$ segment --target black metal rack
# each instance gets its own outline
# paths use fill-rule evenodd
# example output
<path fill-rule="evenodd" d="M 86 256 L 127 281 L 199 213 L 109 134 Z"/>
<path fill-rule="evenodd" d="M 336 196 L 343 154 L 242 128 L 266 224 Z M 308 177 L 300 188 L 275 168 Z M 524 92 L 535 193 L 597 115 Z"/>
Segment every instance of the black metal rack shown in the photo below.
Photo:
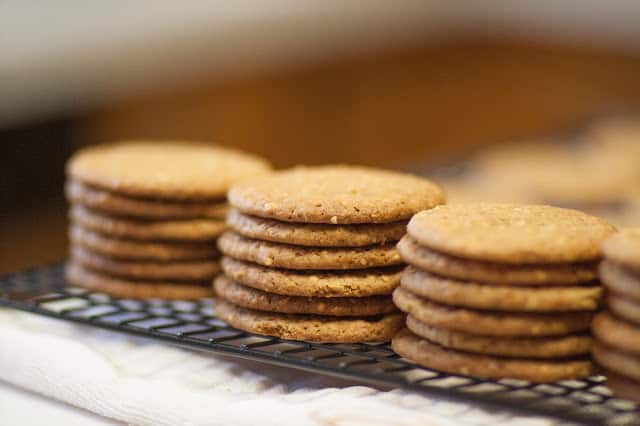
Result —
<path fill-rule="evenodd" d="M 68 287 L 63 275 L 63 265 L 57 264 L 6 276 L 0 280 L 0 304 L 22 310 L 60 319 L 147 337 L 181 346 L 313 372 L 389 388 L 403 388 L 451 399 L 472 401 L 480 405 L 515 412 L 548 416 L 572 422 L 618 426 L 640 426 L 640 406 L 632 402 L 614 398 L 604 384 L 605 377 L 597 376 L 584 380 L 574 380 L 548 384 L 534 384 L 517 380 L 489 381 L 451 375 L 423 368 L 397 356 L 387 344 L 315 344 L 254 335 L 234 329 L 215 317 L 214 304 L 210 299 L 195 302 L 152 300 L 145 301 L 114 299 L 106 295 Z"/>

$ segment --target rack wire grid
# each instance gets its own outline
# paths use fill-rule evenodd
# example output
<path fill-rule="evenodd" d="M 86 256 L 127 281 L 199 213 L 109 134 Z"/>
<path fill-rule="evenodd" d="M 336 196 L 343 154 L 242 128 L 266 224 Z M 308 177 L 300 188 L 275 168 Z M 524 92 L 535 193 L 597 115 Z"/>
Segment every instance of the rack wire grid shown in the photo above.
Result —
<path fill-rule="evenodd" d="M 308 371 L 388 388 L 402 388 L 450 399 L 471 401 L 481 406 L 525 414 L 543 415 L 574 423 L 620 426 L 640 426 L 640 405 L 614 397 L 604 384 L 604 376 L 595 376 L 585 380 L 571 380 L 547 384 L 535 384 L 518 380 L 490 381 L 452 375 L 423 368 L 401 358 L 393 352 L 388 344 L 323 344 L 292 341 L 256 335 L 234 329 L 215 317 L 213 300 L 179 301 L 115 299 L 103 294 L 69 287 L 65 281 L 63 263 L 8 275 L 0 280 L 0 305 L 69 321 L 146 337 L 185 347 Z"/>

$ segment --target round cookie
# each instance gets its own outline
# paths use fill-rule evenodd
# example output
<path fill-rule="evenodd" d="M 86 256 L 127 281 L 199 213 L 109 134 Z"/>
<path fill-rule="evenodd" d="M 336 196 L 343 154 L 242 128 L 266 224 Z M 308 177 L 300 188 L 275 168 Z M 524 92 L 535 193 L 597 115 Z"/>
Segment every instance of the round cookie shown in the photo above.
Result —
<path fill-rule="evenodd" d="M 614 235 L 603 243 L 602 250 L 605 258 L 614 262 L 625 266 L 632 269 L 636 269 L 640 270 L 640 228 L 628 228 L 622 230 Z"/>
<path fill-rule="evenodd" d="M 228 194 L 230 203 L 246 214 L 289 222 L 337 224 L 380 223 L 399 221 L 408 219 L 417 212 L 444 203 L 445 199 L 443 192 L 438 186 L 426 179 L 412 175 L 368 167 L 339 165 L 300 167 L 278 172 L 259 179 L 252 179 L 232 186 Z"/>
<path fill-rule="evenodd" d="M 383 268 L 356 270 L 322 272 L 314 271 L 301 271 L 271 268 L 241 261 L 223 255 L 221 261 L 222 269 L 226 276 L 242 284 L 270 293 L 293 296 L 316 297 L 363 297 L 381 295 L 390 295 L 399 284 L 402 271 L 402 266 Z"/>
<path fill-rule="evenodd" d="M 586 377 L 593 373 L 593 365 L 588 358 L 561 360 L 519 359 L 468 353 L 445 348 L 418 337 L 405 328 L 393 337 L 392 344 L 393 350 L 401 356 L 411 360 L 425 367 L 454 374 L 490 379 L 499 379 L 508 378 L 524 380 L 536 383 L 541 383 Z"/>
<path fill-rule="evenodd" d="M 597 260 L 600 255 L 600 245 L 604 240 L 615 232 L 615 228 L 602 219 L 574 210 L 537 205 L 493 204 L 459 204 L 441 206 L 416 214 L 410 221 L 407 228 L 408 234 L 420 244 L 438 252 L 469 259 L 510 264 L 550 264 L 588 262 Z"/>
<path fill-rule="evenodd" d="M 419 245 L 415 239 L 407 235 L 400 240 L 397 246 L 398 251 L 405 262 L 439 275 L 466 280 L 484 282 L 495 284 L 524 285 L 561 285 L 582 283 L 597 280 L 597 262 L 562 264 L 523 264 L 519 265 L 503 264 L 466 259 L 441 253 Z"/>
<path fill-rule="evenodd" d="M 588 330 L 592 317 L 592 313 L 586 312 L 552 313 L 548 314 L 532 313 L 514 313 L 483 311 L 448 306 L 435 303 L 415 295 L 400 286 L 393 292 L 393 301 L 400 310 L 407 313 L 422 322 L 433 327 L 444 328 L 450 330 L 489 336 L 525 336 L 529 337 L 542 336 L 559 336 Z"/>
<path fill-rule="evenodd" d="M 401 281 L 402 287 L 417 295 L 443 304 L 489 310 L 520 312 L 551 312 L 596 310 L 600 305 L 603 289 L 599 286 L 555 286 L 549 287 L 499 286 L 454 280 L 434 275 L 408 265 L 402 276 Z"/>
<path fill-rule="evenodd" d="M 600 341 L 613 348 L 617 348 L 630 353 L 640 355 L 640 328 L 615 318 L 606 312 L 602 312 L 595 317 L 592 324 L 592 329 L 593 333 Z"/>
<path fill-rule="evenodd" d="M 69 232 L 69 237 L 72 243 L 83 247 L 100 254 L 116 258 L 146 260 L 166 261 L 212 259 L 220 256 L 213 243 L 189 242 L 176 242 L 168 243 L 127 240 L 112 238 L 87 230 L 77 225 L 71 225 Z"/>
<path fill-rule="evenodd" d="M 623 297 L 609 293 L 606 299 L 606 305 L 608 310 L 618 317 L 636 324 L 636 325 L 640 326 L 640 303 L 635 302 Z"/>
<path fill-rule="evenodd" d="M 375 224 L 337 225 L 319 224 L 305 224 L 286 222 L 246 215 L 235 209 L 231 209 L 227 217 L 227 223 L 235 232 L 246 237 L 262 240 L 303 246 L 324 247 L 359 247 L 398 241 L 406 232 L 406 221 Z"/>
<path fill-rule="evenodd" d="M 88 268 L 113 276 L 144 280 L 202 281 L 211 280 L 220 270 L 219 262 L 211 260 L 171 262 L 152 262 L 121 260 L 103 256 L 81 247 L 73 245 L 71 249 L 71 259 L 76 263 Z"/>
<path fill-rule="evenodd" d="M 277 295 L 254 289 L 234 282 L 224 276 L 218 276 L 213 283 L 216 296 L 240 307 L 261 311 L 294 314 L 308 314 L 334 316 L 340 317 L 369 316 L 398 312 L 389 296 L 375 296 L 363 298 L 346 297 L 342 298 L 326 298 Z"/>
<path fill-rule="evenodd" d="M 597 363 L 606 369 L 640 382 L 640 357 L 636 355 L 632 355 L 605 345 L 597 340 L 594 343 L 592 350 L 592 355 Z"/>
<path fill-rule="evenodd" d="M 156 298 L 178 300 L 198 299 L 212 296 L 212 291 L 209 282 L 197 283 L 179 283 L 159 281 L 132 281 L 112 277 L 91 271 L 70 261 L 65 267 L 65 276 L 69 284 L 95 292 L 104 292 L 114 297 L 139 299 Z"/>
<path fill-rule="evenodd" d="M 107 235 L 116 237 L 140 240 L 183 241 L 212 241 L 226 230 L 225 221 L 212 219 L 169 220 L 160 221 L 136 220 L 102 215 L 91 211 L 79 205 L 74 205 L 69 212 L 71 220 L 85 228 Z"/>
<path fill-rule="evenodd" d="M 640 303 L 640 276 L 624 268 L 619 265 L 609 261 L 603 261 L 599 267 L 600 278 L 605 287 L 612 292 L 629 298 L 639 303 Z"/>
<path fill-rule="evenodd" d="M 209 201 L 179 201 L 172 201 L 128 197 L 100 189 L 95 188 L 70 180 L 65 185 L 65 193 L 68 200 L 72 203 L 80 205 L 90 209 L 114 215 L 150 219 L 183 219 L 206 218 L 224 220 L 229 206 L 224 199 Z"/>
<path fill-rule="evenodd" d="M 404 316 L 397 313 L 371 317 L 357 318 L 339 318 L 323 316 L 273 313 L 264 312 L 238 307 L 219 299 L 215 305 L 215 312 L 217 317 L 234 327 L 252 333 L 273 336 L 284 339 L 334 343 L 379 342 L 388 341 L 403 326 Z"/>
<path fill-rule="evenodd" d="M 407 319 L 407 328 L 416 335 L 446 348 L 475 353 L 500 356 L 524 358 L 561 358 L 588 354 L 591 348 L 592 340 L 588 334 L 581 334 L 553 337 L 507 337 L 485 336 L 448 330 L 443 328 L 432 327 L 420 321 L 409 315 Z"/>
<path fill-rule="evenodd" d="M 363 248 L 317 248 L 298 246 L 255 240 L 243 237 L 231 231 L 226 231 L 218 240 L 218 246 L 223 254 L 233 258 L 255 263 L 265 266 L 280 268 L 321 270 L 360 269 L 375 267 L 398 265 L 401 261 L 394 244 L 383 245 Z"/>
<path fill-rule="evenodd" d="M 198 200 L 223 198 L 230 185 L 242 179 L 267 172 L 271 168 L 266 161 L 256 156 L 209 144 L 175 142 L 128 141 L 113 144 L 90 146 L 77 151 L 67 163 L 67 173 L 69 177 L 80 182 L 122 194 L 141 197 L 149 197 L 173 200 Z"/>
<path fill-rule="evenodd" d="M 607 370 L 605 373 L 607 379 L 606 384 L 609 389 L 613 392 L 615 396 L 621 398 L 636 402 L 640 405 L 640 381 L 635 381 L 623 376 Z"/>

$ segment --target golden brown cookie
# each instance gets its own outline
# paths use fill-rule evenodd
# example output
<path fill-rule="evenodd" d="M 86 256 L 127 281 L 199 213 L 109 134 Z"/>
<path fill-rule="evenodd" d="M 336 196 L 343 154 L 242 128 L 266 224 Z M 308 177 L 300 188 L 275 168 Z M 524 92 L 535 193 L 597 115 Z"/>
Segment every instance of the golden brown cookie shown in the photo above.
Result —
<path fill-rule="evenodd" d="M 224 256 L 221 260 L 221 266 L 226 276 L 244 285 L 271 293 L 293 296 L 318 297 L 363 297 L 379 295 L 390 295 L 399 284 L 402 271 L 402 266 L 356 270 L 322 272 L 318 271 L 301 271 L 271 268 L 237 260 Z"/>
<path fill-rule="evenodd" d="M 615 228 L 604 220 L 575 210 L 536 205 L 493 204 L 460 204 L 440 206 L 417 214 L 410 220 L 407 233 L 420 244 L 438 252 L 469 259 L 510 264 L 550 264 L 588 262 L 597 260 L 600 255 L 600 245 L 604 240 L 615 232 Z"/>
<path fill-rule="evenodd" d="M 634 301 L 627 298 L 610 293 L 606 299 L 606 305 L 608 310 L 618 317 L 625 320 L 640 326 L 640 303 Z"/>
<path fill-rule="evenodd" d="M 287 296 L 269 293 L 239 284 L 224 276 L 218 276 L 213 283 L 216 296 L 238 306 L 254 310 L 293 314 L 312 314 L 344 317 L 363 316 L 370 316 L 398 312 L 389 296 L 374 296 L 362 298 L 349 297 L 335 298 L 304 297 L 298 296 Z"/>
<path fill-rule="evenodd" d="M 175 142 L 128 141 L 113 144 L 90 146 L 77 151 L 67 163 L 67 174 L 74 180 L 121 194 L 135 196 L 179 200 L 189 200 L 218 199 L 223 198 L 230 185 L 240 180 L 267 172 L 271 168 L 266 161 L 256 156 L 209 144 Z"/>
<path fill-rule="evenodd" d="M 329 166 L 300 167 L 278 172 L 259 179 L 251 179 L 232 187 L 228 195 L 230 203 L 246 214 L 289 222 L 339 224 L 374 223 L 382 223 L 406 220 L 417 212 L 444 203 L 444 194 L 438 186 L 426 179 L 412 175 L 367 167 L 340 165 L 327 165 Z"/>
<path fill-rule="evenodd" d="M 593 373 L 593 366 L 589 358 L 573 358 L 562 360 L 520 359 L 468 353 L 451 349 L 446 349 L 439 345 L 430 342 L 415 335 L 405 328 L 393 337 L 392 344 L 393 350 L 401 356 L 411 360 L 425 367 L 454 374 L 490 379 L 499 379 L 508 378 L 519 379 L 537 383 L 549 382 L 587 377 Z"/>
<path fill-rule="evenodd" d="M 607 379 L 606 384 L 609 389 L 613 392 L 616 397 L 634 401 L 640 404 L 640 381 L 636 381 L 628 378 L 622 375 L 620 375 L 611 371 L 606 371 L 605 374 Z"/>
<path fill-rule="evenodd" d="M 307 224 L 286 222 L 252 216 L 244 214 L 235 209 L 230 209 L 227 219 L 228 225 L 237 233 L 246 237 L 261 240 L 305 246 L 322 247 L 361 247 L 398 241 L 406 233 L 406 221 L 375 224 L 334 225 L 326 224 Z"/>
<path fill-rule="evenodd" d="M 206 218 L 224 220 L 229 206 L 224 199 L 209 201 L 170 201 L 145 198 L 134 198 L 91 187 L 69 179 L 65 185 L 66 198 L 72 203 L 80 205 L 93 210 L 119 216 L 153 219 L 183 219 Z"/>
<path fill-rule="evenodd" d="M 407 235 L 397 245 L 398 251 L 405 262 L 439 275 L 466 280 L 484 282 L 495 284 L 524 285 L 561 285 L 582 283 L 597 280 L 597 262 L 562 264 L 504 264 L 465 259 L 441 253 L 419 245 L 415 239 Z"/>
<path fill-rule="evenodd" d="M 85 228 L 102 234 L 124 239 L 167 241 L 175 240 L 180 241 L 212 241 L 226 230 L 225 221 L 212 219 L 164 220 L 160 221 L 154 220 L 143 220 L 108 216 L 94 212 L 79 205 L 74 205 L 70 211 L 70 219 Z"/>
<path fill-rule="evenodd" d="M 171 262 L 155 262 L 117 259 L 95 253 L 82 247 L 73 245 L 71 249 L 71 259 L 76 263 L 88 268 L 113 276 L 144 280 L 208 281 L 212 279 L 221 270 L 218 261 L 214 260 L 179 261 Z"/>
<path fill-rule="evenodd" d="M 607 312 L 602 312 L 595 317 L 593 321 L 592 328 L 595 337 L 608 346 L 619 349 L 623 351 L 640 355 L 640 327 L 627 323 L 621 320 L 617 319 Z"/>
<path fill-rule="evenodd" d="M 192 300 L 212 296 L 212 291 L 209 282 L 195 283 L 183 283 L 159 281 L 140 281 L 117 278 L 91 271 L 73 262 L 66 264 L 65 273 L 66 279 L 71 285 L 87 289 L 93 292 L 101 292 L 109 294 L 113 297 L 143 299 L 150 298 Z"/>
<path fill-rule="evenodd" d="M 243 237 L 231 231 L 226 231 L 218 240 L 218 246 L 224 255 L 270 267 L 294 269 L 305 269 L 320 270 L 361 269 L 375 267 L 398 265 L 401 261 L 394 244 L 390 244 L 363 248 L 358 247 L 348 248 L 321 248 L 297 246 L 256 240 Z"/>
<path fill-rule="evenodd" d="M 640 303 L 640 274 L 635 273 L 613 262 L 606 260 L 601 263 L 599 267 L 600 278 L 603 284 L 609 291 L 626 297 Z"/>
<path fill-rule="evenodd" d="M 404 316 L 397 313 L 380 316 L 355 318 L 340 318 L 324 316 L 293 314 L 269 313 L 239 307 L 219 299 L 215 305 L 216 316 L 234 327 L 252 333 L 267 335 L 286 339 L 319 342 L 347 343 L 364 342 L 379 342 L 388 341 L 403 326 Z"/>
<path fill-rule="evenodd" d="M 415 295 L 400 286 L 393 292 L 393 300 L 398 308 L 430 326 L 474 334 L 493 336 L 556 336 L 579 332 L 589 329 L 592 316 L 592 312 L 547 313 L 549 314 L 533 313 L 515 313 L 484 311 L 441 305 Z"/>
<path fill-rule="evenodd" d="M 602 249 L 604 256 L 615 263 L 620 264 L 632 269 L 636 269 L 640 270 L 640 228 L 628 228 L 620 231 L 604 242 Z"/>
<path fill-rule="evenodd" d="M 416 335 L 446 348 L 475 353 L 500 356 L 524 358 L 555 358 L 568 357 L 589 354 L 592 342 L 592 338 L 587 334 L 577 334 L 554 337 L 508 337 L 486 336 L 449 330 L 430 326 L 409 315 L 407 319 L 407 328 Z"/>
<path fill-rule="evenodd" d="M 603 289 L 599 286 L 538 286 L 532 287 L 518 286 L 494 285 L 444 278 L 408 265 L 401 278 L 401 286 L 415 294 L 443 304 L 489 310 L 520 312 L 591 311 L 597 309 L 600 305 Z"/>
<path fill-rule="evenodd" d="M 640 356 L 631 354 L 611 347 L 600 342 L 596 339 L 592 348 L 593 359 L 600 365 L 606 369 L 614 372 L 637 381 L 640 381 Z"/>
<path fill-rule="evenodd" d="M 77 225 L 72 225 L 69 231 L 69 237 L 72 243 L 83 247 L 97 253 L 114 258 L 165 261 L 211 259 L 218 258 L 218 252 L 213 243 L 191 242 L 155 242 L 139 241 L 111 238 L 88 230 Z"/>

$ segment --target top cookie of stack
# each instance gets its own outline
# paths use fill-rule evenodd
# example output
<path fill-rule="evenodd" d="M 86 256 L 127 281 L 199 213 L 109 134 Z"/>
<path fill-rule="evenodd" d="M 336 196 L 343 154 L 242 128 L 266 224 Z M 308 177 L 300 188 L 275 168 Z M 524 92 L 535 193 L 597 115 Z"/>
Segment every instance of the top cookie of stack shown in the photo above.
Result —
<path fill-rule="evenodd" d="M 76 152 L 67 164 L 66 194 L 71 204 L 70 217 L 71 260 L 67 266 L 67 278 L 72 284 L 122 297 L 196 298 L 210 295 L 209 283 L 219 268 L 215 240 L 225 229 L 224 217 L 227 209 L 225 194 L 231 184 L 247 177 L 266 172 L 270 167 L 267 162 L 257 157 L 232 150 L 205 144 L 170 142 L 132 141 L 89 147 Z"/>
<path fill-rule="evenodd" d="M 227 218 L 230 229 L 217 241 L 223 254 L 222 267 L 225 275 L 216 279 L 215 286 L 217 297 L 216 312 L 219 317 L 236 327 L 247 331 L 290 339 L 333 342 L 383 341 L 389 339 L 402 323 L 402 318 L 393 305 L 390 295 L 399 282 L 401 261 L 394 245 L 404 235 L 407 220 L 417 211 L 431 208 L 444 202 L 442 190 L 429 181 L 410 175 L 370 168 L 350 166 L 298 167 L 234 185 L 228 195 L 232 208 Z"/>
<path fill-rule="evenodd" d="M 408 233 L 398 245 L 401 256 L 409 264 L 393 297 L 398 307 L 408 313 L 407 330 L 400 332 L 392 341 L 395 352 L 429 367 L 453 373 L 494 379 L 511 378 L 542 382 L 586 376 L 592 372 L 592 365 L 588 357 L 591 341 L 588 331 L 592 315 L 599 306 L 602 290 L 597 281 L 597 266 L 601 243 L 616 230 L 605 221 L 578 211 L 545 206 L 498 204 L 462 204 L 443 206 L 413 216 L 408 226 Z"/>

